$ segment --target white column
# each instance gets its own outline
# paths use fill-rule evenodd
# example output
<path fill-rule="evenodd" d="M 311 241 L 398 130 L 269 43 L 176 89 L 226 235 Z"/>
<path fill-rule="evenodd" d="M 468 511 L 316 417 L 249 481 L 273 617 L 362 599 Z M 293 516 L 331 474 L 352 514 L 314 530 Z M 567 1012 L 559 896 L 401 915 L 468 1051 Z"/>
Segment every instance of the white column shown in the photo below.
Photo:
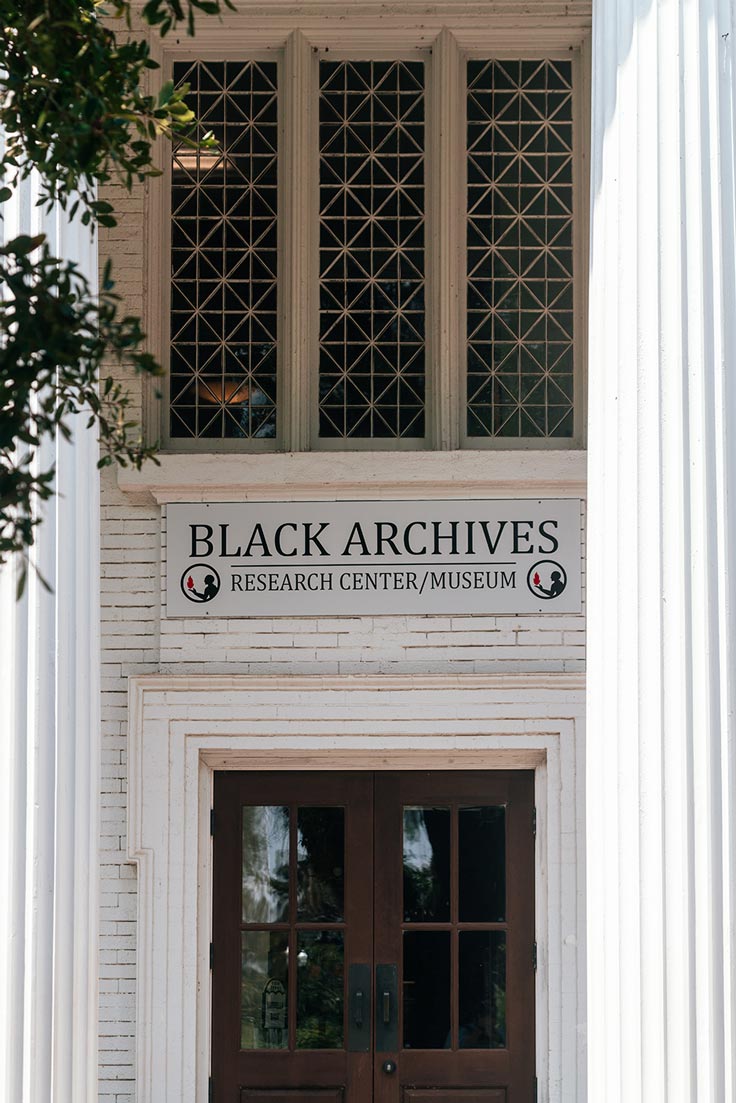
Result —
<path fill-rule="evenodd" d="M 736 761 L 734 754 L 734 707 L 736 700 L 736 321 L 734 148 L 736 23 L 730 0 L 594 0 L 588 580 L 589 660 L 587 738 L 588 1078 L 590 1103 L 725 1103 L 735 1100 Z"/>
<path fill-rule="evenodd" d="M 32 567 L 20 602 L 14 598 L 20 563 L 13 563 L 0 570 L 0 1099 L 23 1103 L 91 1103 L 96 1100 L 98 803 L 99 799 L 99 511 L 96 437 L 79 418 L 71 445 L 59 437 L 43 446 L 42 465 L 56 464 L 58 497 L 46 505 L 31 559 L 54 589 L 49 594 Z M 3 238 L 22 232 L 47 231 L 52 252 L 76 262 L 95 285 L 97 248 L 79 222 L 70 225 L 59 211 L 44 220 L 35 206 L 36 184 L 30 179 L 4 208 Z"/>

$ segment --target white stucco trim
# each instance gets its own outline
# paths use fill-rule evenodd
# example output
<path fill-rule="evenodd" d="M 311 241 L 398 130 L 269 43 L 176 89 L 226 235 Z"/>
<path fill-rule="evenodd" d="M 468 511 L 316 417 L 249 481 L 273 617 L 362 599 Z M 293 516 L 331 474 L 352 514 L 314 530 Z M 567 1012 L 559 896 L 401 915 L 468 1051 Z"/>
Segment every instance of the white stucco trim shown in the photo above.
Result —
<path fill-rule="evenodd" d="M 130 679 L 129 774 L 129 854 L 139 871 L 136 1098 L 139 1103 L 205 1103 L 209 1070 L 209 970 L 211 854 L 209 816 L 214 769 L 247 769 L 534 768 L 538 822 L 536 849 L 537 1001 L 537 1069 L 540 1103 L 574 1103 L 585 1098 L 584 835 L 583 679 L 574 675 L 513 675 L 361 676 L 143 676 Z"/>

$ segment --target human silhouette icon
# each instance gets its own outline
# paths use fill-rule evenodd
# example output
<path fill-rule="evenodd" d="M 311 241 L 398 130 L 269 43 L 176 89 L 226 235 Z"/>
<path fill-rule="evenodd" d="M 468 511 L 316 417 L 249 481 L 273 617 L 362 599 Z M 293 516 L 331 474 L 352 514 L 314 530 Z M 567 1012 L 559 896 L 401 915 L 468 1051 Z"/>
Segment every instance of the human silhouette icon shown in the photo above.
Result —
<path fill-rule="evenodd" d="M 219 587 L 214 576 L 210 574 L 205 577 L 204 584 L 204 590 L 200 593 L 192 586 L 189 591 L 203 602 L 211 601 L 217 595 Z"/>
<path fill-rule="evenodd" d="M 566 583 L 563 580 L 560 571 L 555 570 L 551 572 L 551 583 L 549 588 L 542 587 L 541 581 L 536 583 L 537 589 L 548 598 L 553 598 L 558 596 L 564 591 Z"/>

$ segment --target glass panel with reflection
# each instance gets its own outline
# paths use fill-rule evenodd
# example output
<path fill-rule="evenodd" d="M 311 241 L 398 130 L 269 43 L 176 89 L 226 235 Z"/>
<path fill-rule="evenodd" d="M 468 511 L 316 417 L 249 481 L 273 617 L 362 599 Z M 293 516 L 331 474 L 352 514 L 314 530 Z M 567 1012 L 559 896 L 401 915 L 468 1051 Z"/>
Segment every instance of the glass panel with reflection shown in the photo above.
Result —
<path fill-rule="evenodd" d="M 284 1049 L 288 1047 L 288 933 L 284 931 L 249 931 L 241 933 L 241 1015 L 240 1050 L 261 1049 Z"/>
<path fill-rule="evenodd" d="M 446 808 L 405 807 L 403 811 L 403 859 L 404 921 L 409 922 L 447 921 L 450 917 L 450 811 Z"/>
<path fill-rule="evenodd" d="M 489 1049 L 506 1047 L 506 931 L 461 931 L 459 935 L 459 1048 Z"/>
<path fill-rule="evenodd" d="M 343 1047 L 344 969 L 344 937 L 342 931 L 312 931 L 298 931 L 297 952 L 297 1009 L 296 1042 L 298 1049 L 338 1049 Z"/>
<path fill-rule="evenodd" d="M 242 921 L 248 923 L 269 923 L 282 922 L 288 920 L 289 890 L 289 808 L 280 806 L 243 806 L 242 811 Z"/>

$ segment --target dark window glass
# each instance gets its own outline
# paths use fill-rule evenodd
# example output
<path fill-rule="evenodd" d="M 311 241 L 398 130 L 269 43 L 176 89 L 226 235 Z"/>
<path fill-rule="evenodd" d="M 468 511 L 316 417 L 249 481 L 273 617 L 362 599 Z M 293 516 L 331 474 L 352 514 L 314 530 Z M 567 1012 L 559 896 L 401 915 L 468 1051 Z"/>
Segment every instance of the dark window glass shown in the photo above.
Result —
<path fill-rule="evenodd" d="M 458 815 L 459 859 L 459 917 L 461 922 L 502 922 L 505 918 L 505 808 L 498 806 L 460 808 Z"/>
<path fill-rule="evenodd" d="M 468 62 L 467 119 L 467 281 L 467 432 L 470 437 L 563 438 L 573 435 L 573 132 L 571 62 L 557 60 L 473 60 Z"/>
<path fill-rule="evenodd" d="M 172 153 L 170 433 L 173 438 L 273 438 L 276 434 L 277 239 L 277 68 L 275 62 L 175 62 L 174 83 L 191 85 L 187 101 L 199 119 L 199 135 L 212 131 L 218 148 L 195 150 L 175 141 Z"/>
<path fill-rule="evenodd" d="M 441 1049 L 450 1047 L 450 931 L 404 931 L 403 944 L 403 1047 L 413 1049 Z"/>
<path fill-rule="evenodd" d="M 344 809 L 340 807 L 299 807 L 297 818 L 297 920 L 317 922 L 321 921 L 338 922 L 344 918 Z"/>
<path fill-rule="evenodd" d="M 459 936 L 459 1048 L 503 1048 L 506 1044 L 506 931 L 460 931 Z"/>
<path fill-rule="evenodd" d="M 423 438 L 425 431 L 425 318 L 424 63 L 416 61 L 323 61 L 320 65 L 320 344 L 319 425 L 322 438 Z"/>

